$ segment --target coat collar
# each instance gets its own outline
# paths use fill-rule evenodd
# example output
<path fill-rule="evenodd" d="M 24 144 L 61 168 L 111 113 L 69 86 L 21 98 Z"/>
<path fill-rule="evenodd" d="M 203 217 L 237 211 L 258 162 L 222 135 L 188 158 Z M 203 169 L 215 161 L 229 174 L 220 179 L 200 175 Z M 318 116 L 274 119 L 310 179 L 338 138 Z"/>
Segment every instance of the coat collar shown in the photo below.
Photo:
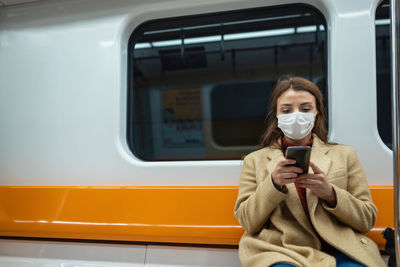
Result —
<path fill-rule="evenodd" d="M 331 159 L 326 155 L 329 150 L 329 145 L 325 144 L 322 140 L 319 139 L 317 135 L 313 134 L 313 143 L 311 153 L 310 160 L 318 166 L 325 174 L 328 173 L 329 169 L 331 165 Z M 276 148 L 271 147 L 267 149 L 271 150 L 267 153 L 267 157 L 269 161 L 267 165 L 267 169 L 269 173 L 273 173 L 272 172 L 279 161 L 284 159 L 284 156 L 280 147 L 280 140 Z M 312 171 L 310 167 L 310 173 Z"/>
<path fill-rule="evenodd" d="M 285 201 L 289 209 L 296 219 L 297 218 L 304 228 L 312 234 L 315 233 L 309 223 L 305 213 L 303 209 L 294 184 L 288 184 L 287 187 L 289 192 L 287 197 Z M 311 153 L 310 160 L 315 164 L 326 174 L 327 174 L 330 168 L 332 161 L 327 155 L 329 150 L 329 146 L 319 139 L 317 135 L 313 134 L 313 141 Z M 267 169 L 268 173 L 272 173 L 274 170 L 278 162 L 284 159 L 284 156 L 280 147 L 280 142 L 277 148 L 268 147 L 267 159 L 268 157 Z M 314 213 L 319 200 L 319 198 L 308 189 L 306 192 L 307 203 L 310 214 Z M 313 173 L 311 167 L 308 172 Z"/>

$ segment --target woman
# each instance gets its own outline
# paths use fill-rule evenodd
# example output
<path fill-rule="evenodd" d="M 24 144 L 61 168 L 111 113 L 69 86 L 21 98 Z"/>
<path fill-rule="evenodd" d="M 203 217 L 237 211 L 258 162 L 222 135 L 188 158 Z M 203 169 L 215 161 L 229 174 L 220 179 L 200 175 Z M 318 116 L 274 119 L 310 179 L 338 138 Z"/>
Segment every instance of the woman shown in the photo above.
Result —
<path fill-rule="evenodd" d="M 329 266 L 369 266 L 373 267 L 386 266 L 375 243 L 361 233 L 367 233 L 375 223 L 377 210 L 372 201 L 366 178 L 355 152 L 351 147 L 329 143 L 325 126 L 326 113 L 323 104 L 321 93 L 316 85 L 298 76 L 279 81 L 272 95 L 272 103 L 267 117 L 268 127 L 262 142 L 263 148 L 246 156 L 244 160 L 238 197 L 235 206 L 235 216 L 245 230 L 239 245 L 239 256 L 243 266 L 255 267 L 260 266 L 300 266 L 304 267 Z M 301 174 L 301 169 L 294 166 L 294 160 L 285 159 L 284 153 L 287 146 L 312 145 L 309 173 Z"/>

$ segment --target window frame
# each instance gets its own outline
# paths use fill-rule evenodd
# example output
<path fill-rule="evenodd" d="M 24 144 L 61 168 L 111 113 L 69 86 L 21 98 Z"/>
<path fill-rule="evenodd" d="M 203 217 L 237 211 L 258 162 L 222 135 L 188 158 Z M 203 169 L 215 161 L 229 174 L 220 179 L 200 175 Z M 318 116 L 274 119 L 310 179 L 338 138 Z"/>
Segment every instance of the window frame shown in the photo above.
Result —
<path fill-rule="evenodd" d="M 323 94 L 325 107 L 327 114 L 327 129 L 329 130 L 330 126 L 329 105 L 329 91 L 328 82 L 329 64 L 328 60 L 329 48 L 329 37 L 326 17 L 322 11 L 315 6 L 305 3 L 290 3 L 290 4 L 256 7 L 242 9 L 221 11 L 217 12 L 209 12 L 205 13 L 170 17 L 166 18 L 155 18 L 147 20 L 137 25 L 130 35 L 127 48 L 128 50 L 127 54 L 128 58 L 127 65 L 127 106 L 126 113 L 127 117 L 126 124 L 126 137 L 128 148 L 136 158 L 146 162 L 165 162 L 176 161 L 180 162 L 195 161 L 215 161 L 232 160 L 230 159 L 211 159 L 207 158 L 197 159 L 151 159 L 142 157 L 136 150 L 135 146 L 131 140 L 132 133 L 133 115 L 135 107 L 132 101 L 135 89 L 133 80 L 134 76 L 133 71 L 133 48 L 139 39 L 138 37 L 140 33 L 143 34 L 145 28 L 149 25 L 160 22 L 166 23 L 174 23 L 179 24 L 179 21 L 188 19 L 195 20 L 199 18 L 206 18 L 212 16 L 228 16 L 232 14 L 251 12 L 256 11 L 260 9 L 277 10 L 289 8 L 294 8 L 298 7 L 306 9 L 311 9 L 314 13 L 322 18 L 325 31 L 325 42 L 323 54 L 324 65 L 322 66 L 324 79 L 324 90 Z"/>

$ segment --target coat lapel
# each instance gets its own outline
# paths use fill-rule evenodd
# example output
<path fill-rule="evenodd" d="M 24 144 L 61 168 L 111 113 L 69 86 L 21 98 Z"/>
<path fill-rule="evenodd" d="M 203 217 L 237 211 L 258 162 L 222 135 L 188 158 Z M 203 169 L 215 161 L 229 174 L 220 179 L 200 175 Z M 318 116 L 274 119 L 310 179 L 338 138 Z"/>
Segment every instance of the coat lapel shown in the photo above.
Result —
<path fill-rule="evenodd" d="M 268 153 L 267 154 L 267 158 L 268 162 L 266 168 L 267 166 L 267 171 L 272 174 L 276 166 L 279 162 L 280 161 L 284 159 L 284 156 L 280 148 L 269 148 L 272 150 Z"/>
<path fill-rule="evenodd" d="M 314 135 L 313 139 L 313 143 L 310 160 L 312 162 L 317 166 L 327 175 L 328 172 L 330 168 L 332 161 L 327 155 L 326 155 L 329 150 L 329 147 L 324 143 L 315 135 Z M 313 193 L 309 190 L 307 190 L 306 199 L 307 197 L 307 203 L 309 210 L 310 214 L 314 213 L 319 200 L 319 198 Z M 310 168 L 308 172 L 313 173 L 312 169 Z"/>

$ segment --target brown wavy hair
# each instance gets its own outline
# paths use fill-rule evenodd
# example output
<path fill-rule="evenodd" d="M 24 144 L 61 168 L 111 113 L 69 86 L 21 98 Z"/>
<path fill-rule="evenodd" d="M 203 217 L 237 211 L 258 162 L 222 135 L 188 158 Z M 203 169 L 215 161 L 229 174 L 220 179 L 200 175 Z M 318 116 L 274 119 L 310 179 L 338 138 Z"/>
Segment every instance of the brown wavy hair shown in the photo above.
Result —
<path fill-rule="evenodd" d="M 316 134 L 324 143 L 328 143 L 328 132 L 326 126 L 326 111 L 323 102 L 323 97 L 320 90 L 313 82 L 301 77 L 284 76 L 278 80 L 277 84 L 274 89 L 271 96 L 271 101 L 269 111 L 265 120 L 267 128 L 261 140 L 260 147 L 277 146 L 279 141 L 283 136 L 282 131 L 278 128 L 277 111 L 277 100 L 284 92 L 290 89 L 297 91 L 307 91 L 315 97 L 317 113 L 315 123 L 312 132 Z"/>

